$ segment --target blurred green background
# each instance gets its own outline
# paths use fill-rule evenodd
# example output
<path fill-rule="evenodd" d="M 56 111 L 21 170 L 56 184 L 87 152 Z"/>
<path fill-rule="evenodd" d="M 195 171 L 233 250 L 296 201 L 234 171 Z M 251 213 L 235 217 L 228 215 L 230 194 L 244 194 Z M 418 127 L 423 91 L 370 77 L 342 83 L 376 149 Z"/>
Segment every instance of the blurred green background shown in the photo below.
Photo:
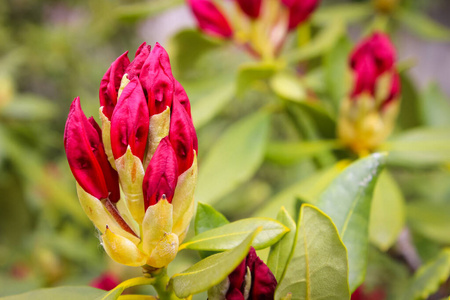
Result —
<path fill-rule="evenodd" d="M 227 128 L 245 116 L 276 100 L 266 94 L 266 86 L 243 84 L 239 66 L 252 60 L 239 49 L 204 37 L 193 30 L 195 22 L 184 2 L 179 0 L 121 1 L 117 0 L 79 1 L 3 0 L 0 4 L 0 297 L 37 288 L 73 284 L 87 284 L 106 270 L 111 270 L 123 279 L 138 275 L 140 271 L 114 264 L 103 252 L 94 227 L 81 210 L 75 192 L 75 182 L 68 167 L 63 148 L 63 131 L 71 100 L 80 95 L 84 112 L 98 119 L 98 88 L 102 76 L 115 58 L 127 50 L 132 54 L 143 41 L 153 44 L 158 41 L 169 51 L 175 76 L 185 87 L 192 103 L 194 120 L 199 138 L 200 175 L 202 171 L 202 158 Z M 398 131 L 423 126 L 449 126 L 450 120 L 448 105 L 450 92 L 450 46 L 448 33 L 444 27 L 436 29 L 433 24 L 416 22 L 413 14 L 420 14 L 450 27 L 450 2 L 445 0 L 425 1 L 404 0 L 401 4 L 406 13 L 393 16 L 390 30 L 400 58 L 408 70 L 403 76 L 403 102 Z M 412 168 L 411 162 L 394 164 L 390 168 L 406 201 L 407 222 L 421 260 L 425 262 L 436 254 L 442 246 L 450 244 L 450 181 L 448 153 L 441 161 Z M 266 154 L 266 159 L 250 167 L 249 175 L 210 202 L 232 220 L 252 215 L 289 187 L 348 156 L 334 152 L 331 159 L 320 155 L 280 162 L 280 158 Z M 320 13 L 325 17 L 328 9 L 341 4 L 365 5 L 371 9 L 365 17 L 353 20 L 351 14 L 341 13 L 345 24 L 345 54 L 331 53 L 333 47 L 326 48 L 303 65 L 310 75 L 303 78 L 318 95 L 331 100 L 336 94 L 320 70 L 327 67 L 327 56 L 345 63 L 351 40 L 356 41 L 367 29 L 375 10 L 370 1 L 322 1 L 314 27 L 315 32 L 321 28 Z M 374 286 L 381 284 L 377 274 L 388 274 L 397 280 L 395 284 L 402 285 L 409 271 L 390 253 L 371 250 L 368 282 Z M 269 132 L 271 140 L 299 140 L 287 116 L 275 112 Z M 197 255 L 188 252 L 180 255 L 172 268 L 179 270 L 197 260 Z M 335 130 L 330 126 L 321 137 L 330 138 Z M 439 103 L 446 109 L 435 109 L 422 106 Z"/>

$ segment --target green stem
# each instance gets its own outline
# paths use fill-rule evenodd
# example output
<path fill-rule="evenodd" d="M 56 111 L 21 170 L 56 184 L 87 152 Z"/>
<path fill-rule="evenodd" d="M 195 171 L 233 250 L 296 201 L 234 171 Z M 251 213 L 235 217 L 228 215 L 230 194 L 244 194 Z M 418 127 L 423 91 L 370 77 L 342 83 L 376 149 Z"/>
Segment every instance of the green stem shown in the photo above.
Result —
<path fill-rule="evenodd" d="M 158 295 L 158 299 L 163 300 L 181 300 L 175 295 L 170 282 L 170 278 L 167 274 L 167 268 L 157 269 L 152 269 L 154 268 L 144 266 L 144 276 L 150 277 L 156 280 L 152 284 L 156 291 Z"/>

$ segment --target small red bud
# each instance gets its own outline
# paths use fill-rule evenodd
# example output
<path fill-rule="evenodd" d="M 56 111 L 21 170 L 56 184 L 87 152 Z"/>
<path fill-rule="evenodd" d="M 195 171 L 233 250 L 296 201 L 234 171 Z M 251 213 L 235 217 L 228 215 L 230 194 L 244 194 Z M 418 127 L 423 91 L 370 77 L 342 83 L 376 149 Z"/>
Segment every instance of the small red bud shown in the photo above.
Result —
<path fill-rule="evenodd" d="M 167 136 L 161 140 L 148 166 L 144 177 L 143 184 L 144 203 L 145 209 L 152 205 L 156 204 L 159 200 L 163 198 L 167 199 L 169 203 L 171 203 L 178 180 L 178 175 L 177 158 Z"/>
<path fill-rule="evenodd" d="M 111 147 L 115 160 L 124 155 L 127 150 L 127 147 L 130 146 L 132 153 L 142 161 L 144 155 L 147 142 L 149 127 L 149 117 L 146 100 L 143 90 L 137 77 L 134 77 L 127 85 L 124 89 L 120 97 L 111 119 Z"/>
<path fill-rule="evenodd" d="M 257 19 L 259 17 L 261 8 L 262 0 L 238 0 L 237 2 L 244 13 L 248 16 L 253 19 Z"/>
<path fill-rule="evenodd" d="M 289 11 L 289 21 L 288 30 L 293 30 L 301 23 L 308 19 L 312 12 L 315 10 L 319 3 L 319 0 L 282 0 L 283 4 L 288 7 Z"/>
<path fill-rule="evenodd" d="M 218 37 L 225 38 L 229 38 L 233 35 L 233 31 L 227 19 L 219 9 L 212 1 L 208 0 L 189 0 L 188 2 L 201 30 L 208 34 Z"/>

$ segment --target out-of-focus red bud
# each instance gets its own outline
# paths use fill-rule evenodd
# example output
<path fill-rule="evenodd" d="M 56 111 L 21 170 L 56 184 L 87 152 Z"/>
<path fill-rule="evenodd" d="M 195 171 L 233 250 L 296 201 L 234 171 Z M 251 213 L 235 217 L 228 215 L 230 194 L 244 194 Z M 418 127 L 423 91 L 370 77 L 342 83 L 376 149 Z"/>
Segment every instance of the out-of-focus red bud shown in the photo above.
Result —
<path fill-rule="evenodd" d="M 372 95 L 374 95 L 377 76 L 375 63 L 373 61 L 370 57 L 365 57 L 358 61 L 354 68 L 355 76 L 355 81 L 354 88 L 352 94 L 352 98 L 357 96 L 364 92 L 368 92 Z"/>
<path fill-rule="evenodd" d="M 119 283 L 120 285 L 120 278 L 118 278 L 118 276 L 111 272 L 106 272 L 95 278 L 91 281 L 89 285 L 92 287 L 108 291 L 114 289 Z"/>
<path fill-rule="evenodd" d="M 146 42 L 144 42 L 144 43 L 140 45 L 135 54 L 135 57 L 126 70 L 126 73 L 129 80 L 131 80 L 133 77 L 138 76 L 138 78 L 140 74 L 144 64 L 148 57 L 151 52 L 151 46 L 146 44 Z"/>
<path fill-rule="evenodd" d="M 190 118 L 191 116 L 191 108 L 189 99 L 185 90 L 181 84 L 175 79 L 174 80 L 175 85 L 174 98 L 177 99 L 180 103 L 185 109 L 189 116 Z"/>
<path fill-rule="evenodd" d="M 112 64 L 105 74 L 101 81 L 99 93 L 100 105 L 104 107 L 103 112 L 108 119 L 111 119 L 111 116 L 118 99 L 118 92 L 121 82 L 122 78 L 125 73 L 126 68 L 129 66 L 130 62 L 127 56 L 128 51 L 119 56 Z"/>
<path fill-rule="evenodd" d="M 262 0 L 237 0 L 238 3 L 243 12 L 251 18 L 254 19 L 258 18 L 260 14 Z"/>
<path fill-rule="evenodd" d="M 395 49 L 390 41 L 389 37 L 381 32 L 376 32 L 358 44 L 353 51 L 350 57 L 350 64 L 353 69 L 355 68 L 360 60 L 370 57 L 374 61 L 376 68 L 377 76 L 392 68 L 394 64 L 395 58 Z"/>
<path fill-rule="evenodd" d="M 188 2 L 201 30 L 216 37 L 229 38 L 233 35 L 233 31 L 227 19 L 219 9 L 212 1 L 208 0 L 188 0 Z"/>
<path fill-rule="evenodd" d="M 359 287 L 352 293 L 351 298 L 351 300 L 382 300 L 386 299 L 386 293 L 383 289 L 378 288 L 370 292 L 366 292 L 363 285 Z"/>
<path fill-rule="evenodd" d="M 283 0 L 282 3 L 289 8 L 289 19 L 288 30 L 292 30 L 296 28 L 299 24 L 308 19 L 311 14 L 319 4 L 319 0 Z"/>
<path fill-rule="evenodd" d="M 170 141 L 177 157 L 179 174 L 181 174 L 192 166 L 194 155 L 194 149 L 198 154 L 198 142 L 194 126 L 192 120 L 184 108 L 176 98 L 172 105 L 172 110 L 169 133 Z"/>
<path fill-rule="evenodd" d="M 391 102 L 396 100 L 400 98 L 399 97 L 401 92 L 401 82 L 399 74 L 395 71 L 392 76 L 391 82 L 391 86 L 389 94 L 382 104 L 382 109 L 386 108 Z"/>
<path fill-rule="evenodd" d="M 173 149 L 169 141 L 168 137 L 164 137 L 161 141 L 157 148 L 155 153 L 152 158 L 146 171 L 143 182 L 143 189 L 145 210 L 150 206 L 156 204 L 164 195 L 170 204 L 171 203 L 178 180 L 178 171 L 177 158 Z"/>
<path fill-rule="evenodd" d="M 160 113 L 165 110 L 167 106 L 170 107 L 172 102 L 174 91 L 174 81 L 171 69 L 169 57 L 164 48 L 158 43 L 156 43 L 153 49 L 142 67 L 141 73 L 139 78 L 143 88 L 148 98 L 148 104 L 150 116 Z"/>
<path fill-rule="evenodd" d="M 244 299 L 244 290 L 246 289 L 250 291 L 248 300 L 270 300 L 274 299 L 274 295 L 277 284 L 275 277 L 270 270 L 265 264 L 257 255 L 255 250 L 252 246 L 246 258 L 229 276 L 230 285 L 226 297 L 227 300 L 239 300 Z M 251 287 L 246 287 L 245 284 L 247 274 L 247 270 L 249 270 L 251 274 Z"/>
<path fill-rule="evenodd" d="M 121 95 L 111 118 L 111 147 L 115 159 L 117 159 L 124 155 L 127 150 L 127 147 L 130 146 L 132 153 L 142 161 L 144 155 L 147 142 L 149 127 L 149 117 L 146 100 L 143 90 L 137 77 L 134 77 L 127 85 L 124 89 Z"/>
<path fill-rule="evenodd" d="M 76 97 L 72 103 L 65 129 L 64 138 L 64 145 L 70 168 L 75 178 L 79 184 L 86 192 L 99 199 L 105 199 L 109 197 L 111 201 L 117 202 L 120 196 L 117 172 L 110 166 L 106 156 L 101 138 L 100 129 L 93 119 L 88 120 L 84 114 L 81 108 L 79 97 Z"/>

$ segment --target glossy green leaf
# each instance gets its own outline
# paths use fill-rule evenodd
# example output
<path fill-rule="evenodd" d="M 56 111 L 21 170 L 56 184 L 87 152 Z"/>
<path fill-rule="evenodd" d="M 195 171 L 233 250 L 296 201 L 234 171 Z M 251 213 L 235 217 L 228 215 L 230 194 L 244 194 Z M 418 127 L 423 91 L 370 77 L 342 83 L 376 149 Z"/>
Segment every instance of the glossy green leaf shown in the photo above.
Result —
<path fill-rule="evenodd" d="M 266 159 L 279 163 L 288 165 L 299 162 L 303 160 L 311 158 L 320 153 L 324 151 L 328 151 L 342 147 L 338 141 L 328 140 L 317 140 L 315 141 L 289 142 L 272 142 L 267 145 L 266 154 Z"/>
<path fill-rule="evenodd" d="M 410 284 L 406 290 L 404 295 L 403 300 L 408 300 L 427 299 L 427 297 L 431 295 L 438 290 L 440 285 L 447 280 L 450 276 L 450 248 L 446 248 L 433 260 L 422 266 L 417 270 Z"/>
<path fill-rule="evenodd" d="M 369 3 L 342 3 L 342 4 L 323 6 L 312 15 L 312 19 L 314 23 L 325 24 L 337 19 L 347 23 L 351 23 L 359 21 L 369 17 L 369 16 L 373 14 L 373 6 Z"/>
<path fill-rule="evenodd" d="M 274 245 L 270 249 L 267 265 L 270 269 L 279 283 L 285 270 L 293 247 L 296 234 L 296 226 L 295 222 L 283 206 L 281 209 L 278 214 L 277 220 L 287 227 L 290 231 Z"/>
<path fill-rule="evenodd" d="M 237 80 L 237 95 L 242 95 L 245 91 L 253 86 L 262 80 L 266 80 L 276 73 L 276 72 L 280 67 L 280 65 L 275 63 L 257 62 L 259 63 L 247 63 L 240 66 L 238 75 Z"/>
<path fill-rule="evenodd" d="M 348 282 L 348 277 L 347 252 L 336 228 L 330 218 L 321 211 L 313 206 L 309 205 L 303 205 L 300 214 L 300 218 L 298 222 L 294 248 L 285 273 L 278 285 L 275 295 L 275 299 L 281 299 L 290 293 L 293 300 L 298 299 L 312 300 L 317 299 L 331 299 L 341 300 L 350 298 Z"/>
<path fill-rule="evenodd" d="M 268 218 L 249 218 L 233 222 L 204 232 L 194 237 L 180 246 L 180 249 L 206 250 L 213 251 L 223 251 L 231 249 L 235 247 L 242 242 L 249 233 L 254 231 L 257 228 L 262 227 L 261 232 L 256 237 L 253 242 L 254 249 L 262 249 L 271 246 L 284 236 L 289 230 L 286 226 L 275 220 Z"/>
<path fill-rule="evenodd" d="M 437 127 L 450 126 L 450 103 L 446 96 L 437 84 L 433 83 L 426 88 L 420 95 L 420 103 L 421 107 L 420 111 L 422 115 L 422 120 L 424 125 Z"/>
<path fill-rule="evenodd" d="M 334 19 L 325 26 L 325 28 L 320 31 L 314 39 L 304 46 L 290 52 L 286 54 L 285 58 L 289 63 L 293 63 L 306 60 L 317 57 L 321 55 L 333 47 L 344 33 L 345 28 L 343 22 L 337 19 Z"/>
<path fill-rule="evenodd" d="M 407 131 L 394 137 L 382 146 L 381 149 L 390 152 L 388 160 L 389 164 L 412 166 L 422 166 L 442 164 L 450 162 L 450 127 L 435 128 L 425 127 Z"/>
<path fill-rule="evenodd" d="M 292 185 L 279 193 L 267 201 L 267 204 L 260 209 L 254 214 L 255 216 L 276 218 L 276 213 L 282 205 L 284 206 L 290 215 L 294 215 L 298 212 L 295 211 L 295 203 L 297 198 L 303 199 L 311 203 L 314 203 L 318 197 L 323 191 L 342 171 L 349 163 L 348 161 L 341 161 L 333 166 L 324 170 L 320 171 L 300 182 Z"/>
<path fill-rule="evenodd" d="M 405 201 L 402 192 L 393 178 L 387 170 L 384 170 L 380 175 L 374 191 L 370 213 L 369 234 L 369 240 L 381 250 L 386 251 L 394 244 L 405 224 Z"/>
<path fill-rule="evenodd" d="M 155 282 L 155 278 L 142 277 L 135 277 L 137 278 L 132 278 L 125 281 L 116 286 L 115 288 L 109 291 L 106 295 L 97 297 L 95 300 L 114 300 L 118 299 L 121 294 L 122 294 L 124 290 L 130 287 L 145 285 L 150 285 L 154 283 Z"/>
<path fill-rule="evenodd" d="M 95 300 L 104 296 L 109 292 L 102 290 L 90 287 L 82 286 L 68 286 L 66 287 L 61 287 L 42 289 L 36 290 L 22 294 L 4 297 L 1 299 L 6 300 L 46 300 L 50 299 L 55 300 L 77 300 L 82 299 L 91 300 Z"/>
<path fill-rule="evenodd" d="M 181 273 L 175 274 L 172 278 L 173 288 L 175 293 L 178 297 L 183 298 L 205 291 L 221 282 L 239 265 L 246 256 L 254 239 L 259 233 L 260 229 L 257 228 L 245 236 L 245 237 L 234 249 L 207 257 Z"/>
<path fill-rule="evenodd" d="M 436 203 L 428 201 L 415 201 L 407 204 L 407 219 L 409 224 L 413 230 L 430 239 L 443 244 L 450 244 L 450 204 L 446 203 Z"/>
<path fill-rule="evenodd" d="M 305 88 L 302 83 L 296 75 L 291 73 L 285 72 L 279 72 L 271 78 L 270 83 L 272 90 L 281 98 L 288 100 L 297 102 L 305 100 L 307 95 Z"/>
<path fill-rule="evenodd" d="M 386 156 L 387 155 L 376 153 L 365 158 L 358 160 L 345 169 L 330 185 L 323 193 L 320 197 L 317 206 L 333 220 L 346 247 L 348 252 L 349 270 L 349 285 L 352 292 L 364 281 L 367 263 L 369 219 L 373 191 L 378 177 L 384 165 Z"/>
<path fill-rule="evenodd" d="M 196 199 L 200 202 L 212 204 L 220 198 L 230 192 L 240 184 L 249 179 L 254 173 L 262 162 L 264 155 L 270 120 L 270 115 L 265 112 L 258 112 L 232 125 L 218 140 L 211 148 L 204 160 L 200 162 L 198 186 L 196 193 Z"/>
<path fill-rule="evenodd" d="M 405 25 L 416 34 L 425 39 L 435 40 L 442 41 L 446 41 L 450 40 L 450 29 L 436 22 L 422 13 L 404 9 L 399 9 L 393 16 L 400 22 Z"/>
<path fill-rule="evenodd" d="M 197 235 L 211 229 L 219 227 L 227 224 L 230 222 L 221 213 L 217 211 L 211 206 L 207 204 L 202 203 L 198 203 L 196 215 L 195 220 L 195 234 Z"/>
<path fill-rule="evenodd" d="M 232 100 L 235 93 L 235 85 L 232 78 L 228 77 L 219 77 L 200 85 L 198 84 L 194 87 L 191 85 L 186 85 L 185 88 L 189 96 L 192 101 L 191 105 L 192 117 L 196 129 L 197 129 L 206 124 Z"/>

